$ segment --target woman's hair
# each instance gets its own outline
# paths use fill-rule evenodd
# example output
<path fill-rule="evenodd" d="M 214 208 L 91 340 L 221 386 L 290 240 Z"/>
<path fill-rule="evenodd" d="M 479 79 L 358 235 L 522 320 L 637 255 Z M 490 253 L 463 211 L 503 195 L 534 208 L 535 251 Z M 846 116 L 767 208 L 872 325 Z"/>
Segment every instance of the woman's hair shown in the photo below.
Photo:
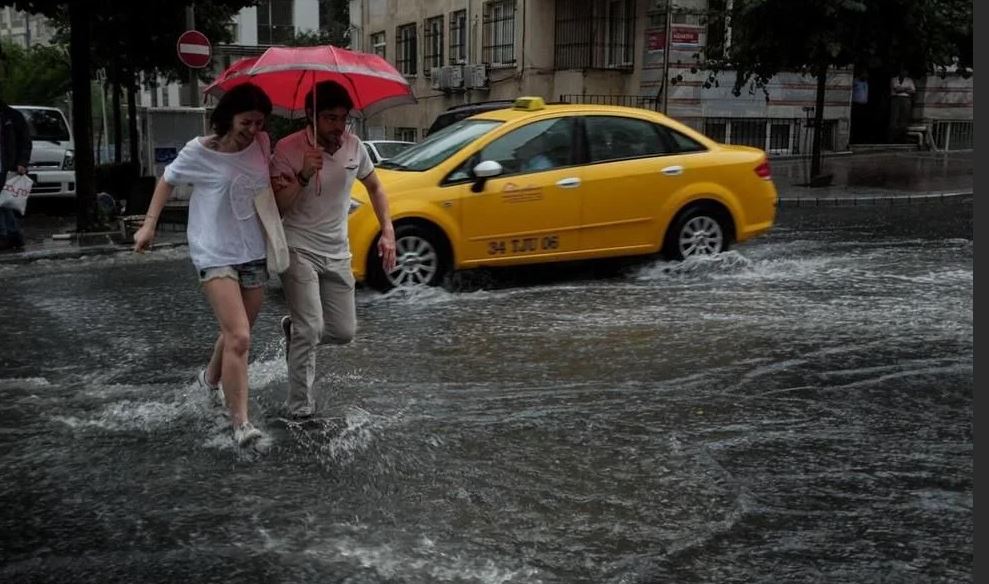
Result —
<path fill-rule="evenodd" d="M 270 115 L 272 110 L 272 103 L 270 99 L 260 87 L 251 83 L 244 83 L 233 88 L 225 93 L 220 99 L 210 117 L 210 124 L 214 131 L 220 136 L 227 134 L 231 129 L 234 115 L 251 111 L 257 111 L 262 113 L 266 116 Z"/>
<path fill-rule="evenodd" d="M 346 89 L 340 83 L 333 81 L 323 81 L 316 84 L 315 88 L 316 94 L 316 113 L 340 107 L 350 110 L 354 107 L 353 101 Z M 305 97 L 305 107 L 307 114 L 307 118 L 312 118 L 313 98 L 313 90 L 310 88 Z"/>

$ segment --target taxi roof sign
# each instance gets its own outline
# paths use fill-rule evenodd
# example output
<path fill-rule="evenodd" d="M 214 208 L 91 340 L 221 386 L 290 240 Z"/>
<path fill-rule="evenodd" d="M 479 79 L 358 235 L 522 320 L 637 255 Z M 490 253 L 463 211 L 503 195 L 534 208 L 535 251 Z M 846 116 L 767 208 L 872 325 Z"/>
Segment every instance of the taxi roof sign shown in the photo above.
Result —
<path fill-rule="evenodd" d="M 540 110 L 545 108 L 545 102 L 541 97 L 533 96 L 526 96 L 524 97 L 519 97 L 514 101 L 513 108 L 517 110 L 532 111 Z"/>

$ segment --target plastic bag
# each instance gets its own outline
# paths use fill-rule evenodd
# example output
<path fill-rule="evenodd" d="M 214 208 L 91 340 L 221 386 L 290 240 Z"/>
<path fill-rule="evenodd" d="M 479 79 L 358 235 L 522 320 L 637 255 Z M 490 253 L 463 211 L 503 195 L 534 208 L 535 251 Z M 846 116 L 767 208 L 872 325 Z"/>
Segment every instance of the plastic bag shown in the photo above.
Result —
<path fill-rule="evenodd" d="M 0 207 L 13 209 L 21 215 L 24 215 L 27 203 L 27 200 L 33 186 L 33 182 L 28 176 L 10 172 L 8 171 L 5 182 L 0 193 Z"/>

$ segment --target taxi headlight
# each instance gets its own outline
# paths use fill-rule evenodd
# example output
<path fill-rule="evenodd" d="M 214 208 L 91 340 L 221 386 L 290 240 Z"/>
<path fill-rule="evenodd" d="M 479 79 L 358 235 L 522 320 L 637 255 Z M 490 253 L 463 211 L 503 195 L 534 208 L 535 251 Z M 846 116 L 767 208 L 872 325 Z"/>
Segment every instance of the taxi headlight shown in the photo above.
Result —
<path fill-rule="evenodd" d="M 348 215 L 352 214 L 358 210 L 361 206 L 363 204 L 351 197 L 349 205 Z"/>

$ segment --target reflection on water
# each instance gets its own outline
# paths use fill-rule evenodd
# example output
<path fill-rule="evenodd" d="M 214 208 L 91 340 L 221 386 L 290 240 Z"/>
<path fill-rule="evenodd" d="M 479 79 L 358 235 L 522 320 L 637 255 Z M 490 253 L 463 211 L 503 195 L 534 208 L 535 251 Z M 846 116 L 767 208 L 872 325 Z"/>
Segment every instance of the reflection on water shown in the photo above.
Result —
<path fill-rule="evenodd" d="M 812 222 L 788 227 L 718 258 L 671 264 L 651 260 L 627 265 L 603 276 L 596 269 L 537 277 L 523 273 L 483 274 L 460 289 L 358 293 L 361 330 L 354 344 L 320 351 L 320 419 L 302 425 L 281 419 L 287 372 L 277 324 L 285 303 L 276 286 L 256 328 L 250 373 L 253 418 L 269 435 L 265 454 L 249 456 L 232 447 L 224 418 L 211 412 L 191 379 L 212 345 L 214 326 L 182 254 L 137 262 L 102 258 L 25 267 L 9 280 L 0 318 L 5 324 L 0 395 L 2 581 L 149 582 L 644 582 L 972 581 L 972 251 L 970 235 L 865 235 L 856 223 L 816 228 Z"/>

